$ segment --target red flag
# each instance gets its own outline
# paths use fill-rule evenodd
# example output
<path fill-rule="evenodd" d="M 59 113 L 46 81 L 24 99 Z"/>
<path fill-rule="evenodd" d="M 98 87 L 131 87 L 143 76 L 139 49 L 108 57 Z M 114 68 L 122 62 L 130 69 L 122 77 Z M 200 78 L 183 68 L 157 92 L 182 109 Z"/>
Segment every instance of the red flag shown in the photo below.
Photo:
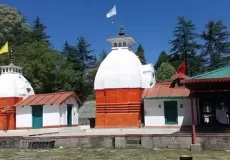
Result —
<path fill-rule="evenodd" d="M 186 75 L 185 70 L 185 66 L 186 68 L 185 63 L 182 63 L 179 67 L 177 71 L 177 74 L 182 74 Z"/>

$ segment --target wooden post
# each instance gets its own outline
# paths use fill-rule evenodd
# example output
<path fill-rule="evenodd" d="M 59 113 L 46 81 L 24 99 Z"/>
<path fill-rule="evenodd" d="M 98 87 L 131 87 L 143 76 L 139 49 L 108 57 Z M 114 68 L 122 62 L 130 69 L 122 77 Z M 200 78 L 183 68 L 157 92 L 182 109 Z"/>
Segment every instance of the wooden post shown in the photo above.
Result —
<path fill-rule="evenodd" d="M 196 144 L 196 130 L 195 126 L 194 113 L 194 104 L 193 99 L 193 95 L 191 92 L 190 101 L 191 107 L 191 111 L 192 125 L 192 144 Z"/>

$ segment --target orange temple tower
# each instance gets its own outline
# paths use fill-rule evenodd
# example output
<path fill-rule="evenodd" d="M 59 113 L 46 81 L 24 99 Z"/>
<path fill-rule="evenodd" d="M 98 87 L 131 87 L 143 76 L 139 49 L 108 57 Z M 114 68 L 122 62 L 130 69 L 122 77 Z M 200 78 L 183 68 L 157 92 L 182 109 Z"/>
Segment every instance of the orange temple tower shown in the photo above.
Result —
<path fill-rule="evenodd" d="M 132 52 L 131 48 L 132 44 L 136 43 L 133 37 L 125 35 L 122 27 L 118 36 L 107 39 L 112 45 L 112 50 L 107 56 L 101 64 L 96 75 L 94 83 L 94 88 L 96 95 L 96 128 L 129 127 L 139 127 L 142 122 L 142 118 L 143 114 L 142 107 L 141 95 L 144 87 L 145 88 L 144 84 L 143 67 L 139 59 L 136 54 Z M 149 87 L 155 83 L 152 79 L 147 86 Z"/>

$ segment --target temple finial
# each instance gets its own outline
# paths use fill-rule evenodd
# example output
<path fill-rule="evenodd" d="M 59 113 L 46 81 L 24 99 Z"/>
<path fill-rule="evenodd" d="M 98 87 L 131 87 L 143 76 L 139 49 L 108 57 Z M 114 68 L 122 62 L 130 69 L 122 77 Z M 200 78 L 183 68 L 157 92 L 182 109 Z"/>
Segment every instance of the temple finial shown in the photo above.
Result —
<path fill-rule="evenodd" d="M 120 26 L 120 29 L 119 36 L 124 36 L 125 34 L 123 27 L 124 26 Z"/>
<path fill-rule="evenodd" d="M 9 53 L 9 59 L 10 63 L 13 63 L 13 50 L 11 49 Z"/>

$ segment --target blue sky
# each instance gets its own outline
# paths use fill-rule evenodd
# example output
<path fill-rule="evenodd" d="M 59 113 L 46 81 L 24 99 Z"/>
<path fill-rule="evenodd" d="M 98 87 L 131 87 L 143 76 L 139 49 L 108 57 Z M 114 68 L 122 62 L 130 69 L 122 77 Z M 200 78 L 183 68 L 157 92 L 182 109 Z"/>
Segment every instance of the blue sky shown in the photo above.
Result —
<path fill-rule="evenodd" d="M 110 45 L 105 39 L 118 34 L 118 29 L 116 25 L 112 24 L 110 19 L 106 19 L 106 14 L 116 3 L 119 23 L 123 25 L 127 34 L 134 36 L 137 41 L 143 45 L 148 62 L 154 63 L 158 57 L 159 53 L 163 50 L 169 51 L 171 46 L 168 41 L 172 39 L 172 33 L 177 22 L 177 16 L 183 16 L 188 19 L 191 19 L 196 25 L 197 31 L 201 32 L 208 20 L 222 20 L 230 27 L 230 0 L 223 0 L 220 2 L 216 0 L 194 0 L 190 1 L 186 0 L 131 0 L 83 0 L 1 0 L 1 3 L 7 4 L 20 10 L 22 14 L 26 17 L 27 21 L 31 24 L 38 15 L 47 27 L 47 31 L 55 48 L 60 50 L 67 39 L 71 44 L 75 44 L 79 36 L 84 36 L 92 45 L 92 49 L 94 49 L 96 54 L 100 53 L 103 49 L 110 52 Z M 133 47 L 135 51 L 137 45 Z"/>

